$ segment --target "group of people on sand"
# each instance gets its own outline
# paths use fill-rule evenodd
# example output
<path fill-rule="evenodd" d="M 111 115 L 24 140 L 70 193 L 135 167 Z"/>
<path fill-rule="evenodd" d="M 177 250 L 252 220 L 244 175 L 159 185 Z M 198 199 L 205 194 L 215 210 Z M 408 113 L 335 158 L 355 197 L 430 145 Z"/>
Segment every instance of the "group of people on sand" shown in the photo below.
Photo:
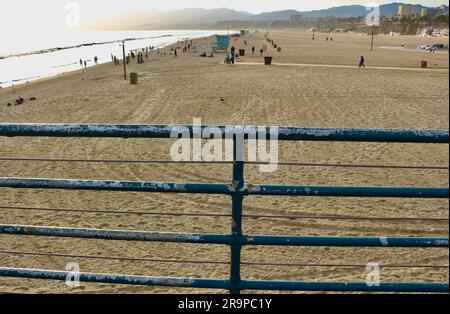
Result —
<path fill-rule="evenodd" d="M 137 59 L 138 64 L 144 63 L 144 59 L 148 59 L 150 52 L 154 51 L 155 47 L 153 46 L 147 46 L 138 50 L 133 50 L 129 52 L 125 58 L 124 63 L 125 61 L 128 65 L 131 61 L 131 59 Z M 184 40 L 185 45 L 182 52 L 190 51 L 193 46 L 193 40 Z M 112 53 L 110 54 L 111 60 L 115 65 L 120 65 L 122 59 Z M 88 64 L 91 60 L 87 60 L 79 59 L 79 63 L 81 67 L 87 68 Z M 178 53 L 177 49 L 181 49 L 181 47 L 176 48 L 172 48 L 172 50 L 175 59 L 178 57 Z M 93 60 L 95 64 L 98 64 L 99 60 L 98 56 L 94 56 Z M 160 48 L 156 48 L 156 55 L 162 55 Z"/>
<path fill-rule="evenodd" d="M 193 40 L 186 39 L 183 41 L 179 41 L 178 44 L 182 43 L 183 44 L 183 48 L 179 47 L 178 48 L 178 49 L 182 49 L 183 53 L 185 53 L 191 50 L 192 47 L 193 49 Z"/>
<path fill-rule="evenodd" d="M 183 47 L 183 52 L 187 52 L 191 50 L 191 45 L 189 42 L 187 45 Z"/>
<path fill-rule="evenodd" d="M 141 49 L 141 51 L 137 51 L 137 55 L 134 51 L 130 51 L 127 56 L 125 61 L 128 65 L 131 59 L 135 59 L 137 56 L 137 64 L 144 63 L 144 56 L 147 60 L 149 57 L 149 51 L 153 51 L 154 47 L 150 46 Z M 230 64 L 234 64 L 236 58 L 240 58 L 238 54 L 236 54 L 236 50 L 235 46 L 231 46 L 230 53 L 225 58 L 225 63 Z M 183 49 L 183 52 L 191 51 L 190 50 L 193 44 L 192 41 L 185 40 L 185 45 Z M 364 56 L 360 56 L 359 61 L 358 68 L 365 68 L 365 60 Z M 120 60 L 116 56 L 111 53 L 111 58 L 112 62 L 116 65 L 120 65 Z M 79 62 L 81 67 L 87 68 L 87 64 L 89 60 L 80 59 Z M 267 50 L 267 46 L 265 43 L 259 51 L 262 56 Z M 171 48 L 175 59 L 178 57 L 178 53 L 177 48 Z M 213 57 L 213 52 L 208 56 L 204 51 L 199 57 Z M 253 45 L 251 49 L 253 56 L 256 52 L 256 47 Z M 98 57 L 94 56 L 94 60 L 95 64 L 98 64 Z M 333 38 L 327 36 L 325 40 L 333 41 Z M 157 48 L 157 54 L 160 55 L 160 50 L 161 49 Z M 245 45 L 248 45 L 247 41 L 244 41 Z"/>
<path fill-rule="evenodd" d="M 201 57 L 207 57 L 211 58 L 215 56 L 213 54 L 211 51 L 211 54 L 209 56 L 205 53 L 207 52 L 203 52 L 200 56 Z"/>
<path fill-rule="evenodd" d="M 81 67 L 87 68 L 87 65 L 89 61 L 92 61 L 90 60 L 84 60 L 80 58 L 79 63 Z M 99 60 L 97 56 L 96 57 L 95 55 L 93 59 L 95 64 L 98 64 L 98 60 Z"/>
<path fill-rule="evenodd" d="M 179 41 L 178 44 L 183 43 L 184 45 L 183 47 L 177 46 L 179 47 L 173 48 L 170 50 L 173 52 L 174 58 L 177 58 L 178 56 L 178 49 L 182 50 L 183 54 L 184 53 L 190 52 L 193 47 L 193 41 L 187 39 L 182 42 Z"/>
<path fill-rule="evenodd" d="M 262 56 L 267 50 L 267 46 L 265 43 L 259 51 L 260 55 Z M 256 51 L 256 47 L 254 46 L 252 46 L 251 52 L 252 50 L 252 55 L 255 55 Z"/>
<path fill-rule="evenodd" d="M 120 61 L 119 60 L 115 55 L 111 54 L 111 59 L 113 63 L 114 61 L 114 65 L 120 65 Z"/>
<path fill-rule="evenodd" d="M 240 55 L 236 54 L 236 49 L 233 45 L 230 50 L 230 54 L 227 54 L 227 55 L 224 60 L 226 64 L 233 64 L 235 63 L 235 59 L 239 57 L 239 56 Z M 360 68 L 365 68 L 365 58 L 364 56 L 360 56 L 358 66 Z M 266 53 L 267 47 L 265 43 L 260 50 L 260 54 L 263 55 L 265 51 Z M 256 47 L 253 45 L 251 49 L 252 53 L 252 55 L 255 55 L 256 51 Z M 333 41 L 333 38 L 327 36 L 326 39 L 328 41 Z M 267 34 L 265 39 L 269 42 L 274 42 L 268 38 L 267 39 Z M 206 57 L 206 53 L 203 54 L 202 57 Z M 247 41 L 244 41 L 244 44 L 247 45 Z"/>
<path fill-rule="evenodd" d="M 137 59 L 137 63 L 140 64 L 144 63 L 144 59 L 148 59 L 149 57 L 149 53 L 154 50 L 154 46 L 147 46 L 149 47 L 142 48 L 139 50 L 130 51 L 125 58 L 125 61 L 128 65 L 131 61 L 131 59 Z M 111 60 L 114 64 L 115 65 L 120 65 L 120 60 L 118 57 L 111 53 Z M 159 55 L 159 47 L 157 50 Z"/>

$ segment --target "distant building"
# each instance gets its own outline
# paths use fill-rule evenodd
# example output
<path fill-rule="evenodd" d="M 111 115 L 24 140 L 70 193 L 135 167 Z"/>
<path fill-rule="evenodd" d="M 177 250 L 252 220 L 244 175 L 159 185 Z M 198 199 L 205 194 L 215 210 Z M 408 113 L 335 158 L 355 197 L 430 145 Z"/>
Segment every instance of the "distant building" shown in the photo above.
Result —
<path fill-rule="evenodd" d="M 448 37 L 449 35 L 449 29 L 447 28 L 441 28 L 425 27 L 427 28 L 418 29 L 417 31 L 417 35 L 423 37 L 433 36 L 434 37 Z"/>
<path fill-rule="evenodd" d="M 406 17 L 419 16 L 419 10 L 417 6 L 408 4 L 403 4 L 398 6 L 398 16 L 401 17 Z"/>
<path fill-rule="evenodd" d="M 421 8 L 420 16 L 423 17 L 425 17 L 428 13 L 426 8 Z"/>

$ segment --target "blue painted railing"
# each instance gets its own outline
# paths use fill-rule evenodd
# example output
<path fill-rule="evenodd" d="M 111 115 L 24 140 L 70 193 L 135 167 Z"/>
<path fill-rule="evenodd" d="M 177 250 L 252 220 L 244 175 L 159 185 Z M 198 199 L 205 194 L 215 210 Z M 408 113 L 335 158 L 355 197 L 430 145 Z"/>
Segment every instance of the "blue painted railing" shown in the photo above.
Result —
<path fill-rule="evenodd" d="M 158 193 L 197 193 L 227 195 L 232 197 L 232 222 L 231 233 L 226 235 L 214 234 L 170 233 L 88 229 L 9 225 L 0 224 L 0 234 L 49 236 L 134 241 L 148 241 L 214 244 L 228 245 L 231 249 L 231 267 L 229 280 L 150 277 L 110 274 L 79 273 L 80 281 L 155 286 L 229 289 L 231 293 L 236 294 L 243 290 L 353 291 L 408 292 L 448 292 L 448 283 L 382 283 L 376 286 L 355 282 L 307 282 L 285 281 L 255 281 L 241 279 L 241 251 L 243 246 L 256 245 L 370 247 L 420 247 L 449 248 L 449 238 L 362 237 L 320 237 L 245 235 L 242 229 L 242 210 L 244 197 L 251 195 L 265 195 L 356 197 L 419 198 L 449 198 L 449 188 L 374 187 L 302 186 L 246 185 L 244 178 L 244 165 L 243 156 L 238 156 L 240 142 L 234 137 L 233 179 L 231 184 L 172 183 L 150 182 L 63 180 L 24 178 L 0 178 L 0 188 L 28 188 L 149 192 Z M 174 125 L 78 125 L 56 124 L 0 124 L 0 136 L 15 137 L 35 136 L 50 137 L 104 137 L 127 138 L 170 138 Z M 385 130 L 351 129 L 285 128 L 279 127 L 277 140 L 306 141 L 394 142 L 403 143 L 449 143 L 449 132 L 442 130 Z M 66 280 L 68 273 L 62 271 L 10 268 L 0 267 L 0 276 L 25 278 Z M 245 139 L 256 128 L 245 126 L 236 127 L 218 126 L 224 135 L 228 127 L 242 132 Z M 182 126 L 189 130 L 192 137 L 194 126 Z M 267 128 L 268 140 L 270 133 Z"/>

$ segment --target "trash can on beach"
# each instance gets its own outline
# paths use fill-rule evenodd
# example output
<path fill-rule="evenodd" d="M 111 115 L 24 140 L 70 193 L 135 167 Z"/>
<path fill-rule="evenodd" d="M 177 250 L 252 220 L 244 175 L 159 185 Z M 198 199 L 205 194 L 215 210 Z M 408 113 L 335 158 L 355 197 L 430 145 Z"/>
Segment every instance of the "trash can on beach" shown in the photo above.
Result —
<path fill-rule="evenodd" d="M 270 56 L 266 56 L 264 57 L 265 65 L 271 65 L 272 63 L 272 57 Z"/>
<path fill-rule="evenodd" d="M 427 61 L 422 60 L 421 63 L 421 67 L 423 68 L 427 68 Z"/>
<path fill-rule="evenodd" d="M 138 73 L 133 72 L 131 73 L 130 74 L 130 84 L 135 85 L 138 83 Z"/>
<path fill-rule="evenodd" d="M 239 56 L 243 56 L 241 57 L 245 56 L 245 49 L 239 49 Z"/>

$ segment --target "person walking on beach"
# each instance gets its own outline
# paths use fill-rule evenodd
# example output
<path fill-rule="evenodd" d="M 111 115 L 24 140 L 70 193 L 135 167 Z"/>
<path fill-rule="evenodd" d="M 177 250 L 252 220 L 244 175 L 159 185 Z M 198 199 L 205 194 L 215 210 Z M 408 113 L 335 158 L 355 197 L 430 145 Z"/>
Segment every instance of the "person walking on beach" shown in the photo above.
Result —
<path fill-rule="evenodd" d="M 174 49 L 174 58 L 177 58 L 178 56 L 177 49 Z"/>
<path fill-rule="evenodd" d="M 83 60 L 81 58 L 79 62 L 81 67 L 83 66 Z"/>
<path fill-rule="evenodd" d="M 364 56 L 362 56 L 360 57 L 359 66 L 360 68 L 363 67 L 365 68 L 365 60 Z"/>
<path fill-rule="evenodd" d="M 95 55 L 94 60 L 95 64 L 98 64 L 98 57 L 96 56 Z"/>
<path fill-rule="evenodd" d="M 256 54 L 255 53 L 255 46 L 252 46 L 252 55 Z"/>
<path fill-rule="evenodd" d="M 84 63 L 84 67 L 87 68 L 87 61 L 85 59 Z"/>

